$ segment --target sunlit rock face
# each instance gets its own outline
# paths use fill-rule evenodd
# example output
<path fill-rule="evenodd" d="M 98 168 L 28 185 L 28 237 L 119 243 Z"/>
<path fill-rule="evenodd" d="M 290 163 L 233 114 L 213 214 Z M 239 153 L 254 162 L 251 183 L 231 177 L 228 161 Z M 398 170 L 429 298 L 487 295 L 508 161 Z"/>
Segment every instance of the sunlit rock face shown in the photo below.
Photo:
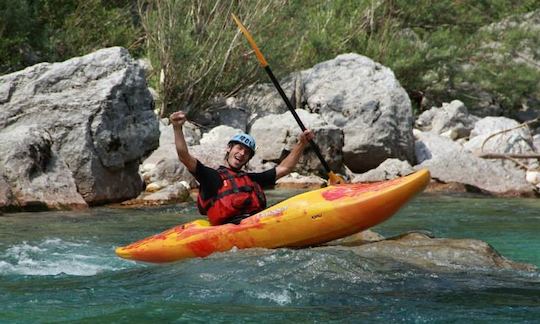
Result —
<path fill-rule="evenodd" d="M 6 205 L 23 206 L 31 204 L 53 207 L 57 203 L 68 207 L 124 200 L 136 196 L 142 190 L 142 182 L 138 173 L 140 159 L 158 146 L 159 134 L 158 122 L 153 110 L 153 99 L 147 87 L 143 70 L 130 56 L 127 50 L 119 47 L 114 47 L 100 50 L 91 54 L 59 63 L 42 63 L 18 72 L 0 77 L 0 165 L 1 175 L 9 187 L 11 200 Z M 17 168 L 25 164 L 26 168 Z"/>

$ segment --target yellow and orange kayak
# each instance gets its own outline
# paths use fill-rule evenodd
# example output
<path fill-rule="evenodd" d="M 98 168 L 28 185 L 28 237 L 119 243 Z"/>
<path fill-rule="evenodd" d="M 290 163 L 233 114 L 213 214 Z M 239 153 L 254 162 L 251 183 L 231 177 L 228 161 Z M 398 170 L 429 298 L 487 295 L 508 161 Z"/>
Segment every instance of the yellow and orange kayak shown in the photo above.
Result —
<path fill-rule="evenodd" d="M 239 249 L 257 247 L 268 248 L 313 246 L 360 232 L 386 220 L 415 195 L 423 190 L 430 181 L 430 172 L 426 169 L 422 169 L 410 175 L 392 180 L 366 184 L 344 184 L 331 186 L 307 192 L 290 198 L 244 220 L 238 225 L 231 224 L 212 226 L 205 220 L 198 220 L 178 226 L 126 246 L 117 248 L 115 253 L 120 257 L 133 260 L 158 263 L 175 261 L 187 258 L 204 257 L 216 252 L 227 251 L 234 247 Z"/>

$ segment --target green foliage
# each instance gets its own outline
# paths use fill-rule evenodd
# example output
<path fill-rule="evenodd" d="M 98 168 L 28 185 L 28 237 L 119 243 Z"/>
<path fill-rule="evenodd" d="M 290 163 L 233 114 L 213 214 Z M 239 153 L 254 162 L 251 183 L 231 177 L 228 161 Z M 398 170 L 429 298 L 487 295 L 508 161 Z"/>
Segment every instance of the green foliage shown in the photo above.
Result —
<path fill-rule="evenodd" d="M 100 48 L 112 46 L 123 46 L 131 49 L 134 54 L 141 53 L 140 46 L 137 42 L 140 34 L 140 29 L 135 26 L 130 8 L 134 6 L 129 0 L 112 2 L 97 0 L 80 1 L 76 0 L 0 0 L 0 74 L 7 73 L 44 61 L 59 61 L 87 53 Z"/>
<path fill-rule="evenodd" d="M 470 61 L 478 62 L 463 74 L 464 81 L 475 84 L 484 91 L 491 93 L 508 113 L 521 107 L 525 102 L 527 98 L 536 97 L 536 100 L 540 100 L 540 67 L 537 63 L 540 59 L 540 35 L 537 29 L 523 28 L 519 19 L 508 19 L 503 27 L 497 27 L 485 28 L 476 35 L 475 43 L 479 44 L 474 54 L 470 56 Z"/>
<path fill-rule="evenodd" d="M 528 33 L 519 28 L 521 35 L 517 35 L 510 30 L 499 31 L 498 35 L 506 35 L 499 42 L 500 49 L 499 54 L 506 58 L 501 63 L 482 56 L 482 46 L 496 37 L 484 33 L 485 27 L 516 15 L 540 9 L 540 3 L 533 1 L 509 1 L 505 0 L 485 1 L 464 0 L 460 1 L 416 1 L 414 5 L 405 0 L 385 1 L 387 8 L 381 7 L 381 17 L 388 20 L 393 20 L 397 24 L 388 35 L 395 33 L 402 35 L 404 30 L 412 31 L 416 38 L 393 38 L 386 36 L 380 42 L 389 41 L 386 52 L 372 52 L 367 55 L 393 69 L 397 77 L 410 94 L 421 93 L 433 104 L 437 104 L 454 99 L 462 99 L 473 110 L 478 102 L 475 98 L 475 94 L 466 91 L 483 91 L 494 94 L 504 109 L 511 110 L 519 107 L 524 96 L 538 95 L 538 82 L 540 75 L 537 69 L 518 65 L 513 59 L 519 46 L 526 47 L 530 49 L 539 48 L 538 34 Z M 487 71 L 498 71 L 494 75 Z M 526 75 L 518 74 L 526 71 Z"/>
<path fill-rule="evenodd" d="M 78 1 L 72 12 L 64 16 L 63 24 L 53 34 L 50 39 L 52 48 L 59 59 L 67 58 L 86 54 L 104 47 L 119 46 L 134 49 L 138 47 L 137 40 L 138 30 L 134 27 L 129 6 L 120 2 L 117 6 L 101 0 L 88 0 L 84 1 Z"/>
<path fill-rule="evenodd" d="M 26 66 L 25 62 L 29 61 L 28 54 L 28 49 L 32 47 L 35 43 L 30 36 L 35 32 L 39 32 L 39 29 L 35 28 L 37 21 L 31 4 L 24 0 L 0 0 L 0 74 L 14 71 Z"/>
<path fill-rule="evenodd" d="M 267 14 L 275 11 L 283 4 L 279 1 L 238 1 L 208 1 L 156 0 L 149 3 L 141 1 L 139 7 L 141 19 L 147 38 L 147 53 L 159 74 L 153 75 L 153 84 L 157 86 L 160 94 L 159 106 L 162 115 L 167 117 L 171 112 L 182 109 L 190 114 L 198 110 L 205 109 L 218 94 L 230 93 L 250 83 L 257 70 L 256 61 L 246 55 L 247 50 L 243 39 L 231 18 L 231 13 L 235 13 L 244 19 L 245 23 L 251 26 L 251 31 L 256 35 L 263 29 L 274 23 L 272 15 Z"/>
<path fill-rule="evenodd" d="M 391 68 L 419 109 L 423 98 L 432 105 L 458 98 L 464 100 L 472 111 L 477 104 L 476 91 L 491 93 L 507 111 L 518 109 L 526 98 L 540 96 L 538 60 L 540 44 L 540 33 L 522 28 L 517 18 L 511 23 L 514 16 L 540 10 L 538 0 L 302 0 L 247 1 L 199 0 L 0 0 L 0 74 L 11 72 L 41 61 L 59 61 L 104 47 L 117 45 L 129 48 L 132 54 L 147 56 L 152 60 L 155 73 L 149 76 L 149 81 L 160 93 L 159 107 L 163 116 L 181 108 L 191 113 L 209 108 L 215 97 L 230 95 L 255 82 L 267 82 L 267 77 L 229 16 L 234 12 L 248 27 L 278 78 L 348 52 L 363 54 Z M 510 21 L 504 28 L 486 27 L 502 21 Z"/>

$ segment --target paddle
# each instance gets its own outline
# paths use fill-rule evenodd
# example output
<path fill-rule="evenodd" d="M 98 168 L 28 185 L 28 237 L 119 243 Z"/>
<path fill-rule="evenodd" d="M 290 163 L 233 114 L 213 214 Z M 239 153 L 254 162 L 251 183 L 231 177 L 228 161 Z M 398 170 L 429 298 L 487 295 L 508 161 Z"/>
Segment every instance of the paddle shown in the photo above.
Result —
<path fill-rule="evenodd" d="M 233 19 L 243 34 L 254 51 L 257 58 L 260 64 L 264 69 L 270 78 L 273 84 L 285 102 L 289 110 L 292 114 L 302 131 L 306 131 L 306 128 L 296 112 L 293 106 L 274 75 L 262 53 L 259 49 L 248 30 L 246 28 L 234 14 L 231 14 Z M 312 139 L 309 143 L 319 159 L 328 174 L 328 181 L 330 185 L 346 183 L 342 176 L 336 174 L 332 171 L 322 155 L 318 146 Z"/>

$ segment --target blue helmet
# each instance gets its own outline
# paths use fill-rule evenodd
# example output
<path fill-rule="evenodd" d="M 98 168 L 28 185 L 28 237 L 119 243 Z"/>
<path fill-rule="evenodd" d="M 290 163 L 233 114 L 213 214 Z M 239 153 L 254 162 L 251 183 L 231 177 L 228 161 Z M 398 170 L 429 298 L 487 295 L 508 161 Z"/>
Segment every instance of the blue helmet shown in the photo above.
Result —
<path fill-rule="evenodd" d="M 230 139 L 229 144 L 234 143 L 238 143 L 242 144 L 246 146 L 252 151 L 252 155 L 254 155 L 256 147 L 256 145 L 255 141 L 253 137 L 247 134 L 243 133 L 235 135 Z"/>

